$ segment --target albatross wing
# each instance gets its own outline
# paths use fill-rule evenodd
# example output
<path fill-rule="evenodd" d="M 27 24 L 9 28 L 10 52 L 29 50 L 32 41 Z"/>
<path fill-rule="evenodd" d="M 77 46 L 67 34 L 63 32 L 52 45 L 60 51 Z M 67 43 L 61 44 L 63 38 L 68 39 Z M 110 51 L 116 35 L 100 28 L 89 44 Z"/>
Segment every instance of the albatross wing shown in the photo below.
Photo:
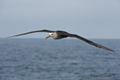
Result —
<path fill-rule="evenodd" d="M 97 47 L 105 49 L 111 51 L 115 52 L 115 51 L 101 45 L 93 42 L 82 37 L 75 34 L 69 34 L 69 37 L 74 37 L 82 40 L 88 43 Z"/>
<path fill-rule="evenodd" d="M 8 38 L 20 36 L 33 33 L 40 32 L 53 32 L 55 31 L 47 30 L 39 30 L 35 31 L 32 31 L 25 33 L 20 34 L 8 37 Z"/>

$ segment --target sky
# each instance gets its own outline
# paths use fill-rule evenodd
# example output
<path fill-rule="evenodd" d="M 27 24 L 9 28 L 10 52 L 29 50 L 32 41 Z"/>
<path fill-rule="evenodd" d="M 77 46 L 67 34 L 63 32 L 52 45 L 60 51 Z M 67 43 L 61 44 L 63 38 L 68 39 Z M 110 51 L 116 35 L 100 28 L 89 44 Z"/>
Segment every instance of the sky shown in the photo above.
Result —
<path fill-rule="evenodd" d="M 63 30 L 68 32 L 71 33 L 77 34 L 85 38 L 110 39 L 120 39 L 120 0 L 0 0 L 0 38 L 4 38 L 18 34 L 27 32 L 32 31 L 45 29 L 54 30 Z M 32 34 L 25 35 L 23 36 L 18 37 L 20 38 L 44 38 L 49 34 L 47 33 L 34 33 Z"/>

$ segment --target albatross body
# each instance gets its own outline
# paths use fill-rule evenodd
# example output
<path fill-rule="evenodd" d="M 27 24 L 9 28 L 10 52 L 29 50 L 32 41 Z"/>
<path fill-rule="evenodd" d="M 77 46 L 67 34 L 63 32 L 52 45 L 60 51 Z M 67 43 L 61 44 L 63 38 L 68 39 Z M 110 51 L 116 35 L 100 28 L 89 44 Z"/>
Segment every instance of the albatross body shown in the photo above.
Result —
<path fill-rule="evenodd" d="M 12 36 L 8 37 L 8 38 L 20 36 L 33 33 L 40 32 L 48 32 L 49 34 L 46 38 L 46 39 L 50 37 L 52 37 L 54 39 L 61 39 L 69 37 L 77 38 L 84 41 L 85 42 L 92 45 L 97 47 L 100 48 L 104 49 L 115 52 L 115 51 L 101 45 L 93 42 L 78 35 L 69 33 L 65 31 L 59 31 L 61 30 L 56 31 L 48 30 L 36 30 L 38 31 L 33 31 L 25 33 Z"/>

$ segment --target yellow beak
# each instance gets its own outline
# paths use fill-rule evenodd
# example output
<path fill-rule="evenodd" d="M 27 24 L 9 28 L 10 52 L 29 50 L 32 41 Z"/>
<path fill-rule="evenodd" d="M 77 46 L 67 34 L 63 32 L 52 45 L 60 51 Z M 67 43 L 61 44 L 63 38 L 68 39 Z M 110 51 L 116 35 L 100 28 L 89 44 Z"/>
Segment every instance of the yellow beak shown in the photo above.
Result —
<path fill-rule="evenodd" d="M 48 35 L 46 38 L 46 39 L 52 36 Z"/>

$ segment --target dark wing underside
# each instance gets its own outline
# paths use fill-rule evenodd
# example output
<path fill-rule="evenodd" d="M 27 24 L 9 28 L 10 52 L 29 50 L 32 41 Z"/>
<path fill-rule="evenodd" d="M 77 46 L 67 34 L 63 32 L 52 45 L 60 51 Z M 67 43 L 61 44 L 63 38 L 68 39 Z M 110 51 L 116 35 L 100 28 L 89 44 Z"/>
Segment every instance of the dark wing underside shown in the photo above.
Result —
<path fill-rule="evenodd" d="M 36 31 L 32 31 L 25 33 L 12 36 L 8 37 L 8 38 L 20 36 L 33 33 L 40 32 L 50 32 L 48 33 L 53 32 L 55 31 L 47 30 L 38 30 Z"/>
<path fill-rule="evenodd" d="M 111 51 L 115 52 L 115 51 L 101 45 L 93 42 L 82 37 L 75 34 L 69 34 L 69 37 L 74 37 L 82 40 L 88 43 L 97 47 L 105 49 Z"/>

